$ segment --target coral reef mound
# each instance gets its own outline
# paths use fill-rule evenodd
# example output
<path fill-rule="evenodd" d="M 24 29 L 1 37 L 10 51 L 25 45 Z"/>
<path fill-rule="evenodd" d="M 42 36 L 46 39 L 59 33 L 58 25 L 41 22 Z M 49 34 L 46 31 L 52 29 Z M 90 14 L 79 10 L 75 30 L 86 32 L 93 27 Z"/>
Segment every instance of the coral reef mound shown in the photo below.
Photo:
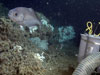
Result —
<path fill-rule="evenodd" d="M 32 51 L 36 50 L 34 51 L 38 51 L 38 49 L 36 49 L 34 45 L 31 45 L 30 44 L 32 43 L 27 44 L 26 42 L 31 42 L 28 40 L 29 34 L 27 32 L 23 31 L 22 32 L 19 28 L 12 26 L 15 24 L 11 22 L 11 20 L 4 18 L 6 17 L 1 17 L 3 18 L 0 18 L 0 75 L 41 75 L 43 70 L 42 62 L 38 59 L 35 58 L 35 53 Z M 30 49 L 29 50 L 30 47 L 31 46 L 32 49 L 33 47 L 33 50 Z"/>

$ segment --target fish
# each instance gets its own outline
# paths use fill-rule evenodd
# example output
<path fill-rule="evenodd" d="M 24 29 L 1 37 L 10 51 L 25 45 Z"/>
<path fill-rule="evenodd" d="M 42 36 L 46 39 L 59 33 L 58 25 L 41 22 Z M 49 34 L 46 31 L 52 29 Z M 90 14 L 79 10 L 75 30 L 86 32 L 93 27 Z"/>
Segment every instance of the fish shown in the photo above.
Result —
<path fill-rule="evenodd" d="M 41 21 L 38 16 L 37 16 L 35 11 L 31 8 L 23 7 L 18 7 L 14 8 L 10 10 L 9 9 L 8 16 L 13 22 L 14 22 L 20 25 L 29 27 L 34 26 L 41 26 L 42 25 Z"/>

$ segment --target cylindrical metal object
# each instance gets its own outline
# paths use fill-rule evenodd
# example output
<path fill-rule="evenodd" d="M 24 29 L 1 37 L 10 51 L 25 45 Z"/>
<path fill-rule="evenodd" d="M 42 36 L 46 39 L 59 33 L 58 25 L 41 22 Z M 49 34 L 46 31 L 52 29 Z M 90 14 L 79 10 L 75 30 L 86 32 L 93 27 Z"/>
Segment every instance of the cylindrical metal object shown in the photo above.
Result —
<path fill-rule="evenodd" d="M 100 46 L 100 37 L 95 37 L 94 35 L 82 34 L 81 33 L 81 38 L 79 50 L 78 59 L 79 64 L 84 58 L 90 54 L 94 53 L 99 52 Z"/>

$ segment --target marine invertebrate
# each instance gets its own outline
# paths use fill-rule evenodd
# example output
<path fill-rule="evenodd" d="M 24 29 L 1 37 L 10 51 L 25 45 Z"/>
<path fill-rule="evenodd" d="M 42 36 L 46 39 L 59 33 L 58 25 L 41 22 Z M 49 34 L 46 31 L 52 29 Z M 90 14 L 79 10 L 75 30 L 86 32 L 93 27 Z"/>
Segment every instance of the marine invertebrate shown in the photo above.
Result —
<path fill-rule="evenodd" d="M 37 15 L 40 19 L 43 26 L 48 28 L 49 29 L 50 29 L 53 33 L 54 29 L 53 25 L 50 24 L 50 20 L 45 16 L 41 13 L 37 12 L 36 13 Z"/>
<path fill-rule="evenodd" d="M 33 43 L 38 47 L 41 49 L 46 50 L 48 50 L 48 44 L 47 40 L 42 40 L 38 37 L 36 37 L 28 39 L 32 41 L 32 43 Z"/>
<path fill-rule="evenodd" d="M 83 60 L 82 61 L 75 70 L 72 75 L 91 75 L 91 74 L 95 69 L 96 68 L 100 65 L 100 52 L 95 53 L 91 54 Z"/>
<path fill-rule="evenodd" d="M 60 43 L 74 38 L 75 36 L 75 32 L 72 26 L 68 26 L 64 27 L 60 27 L 58 28 L 59 34 L 59 41 Z"/>

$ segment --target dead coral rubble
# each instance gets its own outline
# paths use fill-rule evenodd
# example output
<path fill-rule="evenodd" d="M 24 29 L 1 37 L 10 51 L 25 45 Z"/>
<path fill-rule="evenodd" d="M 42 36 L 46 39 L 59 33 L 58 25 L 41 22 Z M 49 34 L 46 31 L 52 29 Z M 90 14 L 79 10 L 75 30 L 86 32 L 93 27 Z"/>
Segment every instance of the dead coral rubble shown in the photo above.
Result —
<path fill-rule="evenodd" d="M 45 59 L 42 63 L 39 59 L 35 58 L 36 53 L 41 53 L 43 52 L 39 49 L 32 43 L 29 40 L 30 37 L 34 37 L 32 36 L 34 35 L 30 35 L 28 32 L 20 30 L 19 28 L 20 27 L 16 25 L 16 27 L 15 27 L 13 22 L 10 22 L 12 21 L 4 17 L 2 18 L 0 18 L 0 75 L 66 75 L 59 72 L 58 73 L 59 69 L 65 70 L 66 69 L 67 71 L 68 63 L 72 64 L 76 62 L 73 59 L 73 57 L 72 58 L 65 55 L 61 53 L 61 50 L 59 53 L 57 49 L 56 51 L 56 45 L 52 46 L 47 50 L 49 51 L 43 51 L 44 53 Z M 45 38 L 48 39 L 49 37 L 48 38 L 49 32 L 48 35 L 44 32 L 42 32 L 43 31 L 45 30 L 42 30 L 41 29 L 42 34 L 44 33 L 44 37 L 40 37 L 42 36 L 38 33 L 39 34 L 38 37 L 45 39 Z M 34 36 L 35 38 L 36 36 L 36 35 Z M 72 60 L 74 61 L 73 63 Z"/>
<path fill-rule="evenodd" d="M 0 18 L 0 75 L 43 75 L 43 69 L 42 62 L 34 57 L 34 54 L 36 53 L 33 52 L 35 48 L 36 49 L 39 50 L 30 44 L 32 43 L 27 43 L 29 42 L 28 40 L 29 34 L 25 32 L 20 30 L 20 29 L 14 27 L 12 22 L 10 20 L 3 17 L 4 18 Z M 29 49 L 32 48 L 33 48 L 33 50 Z M 18 49 L 18 47 L 20 48 L 22 49 Z"/>

